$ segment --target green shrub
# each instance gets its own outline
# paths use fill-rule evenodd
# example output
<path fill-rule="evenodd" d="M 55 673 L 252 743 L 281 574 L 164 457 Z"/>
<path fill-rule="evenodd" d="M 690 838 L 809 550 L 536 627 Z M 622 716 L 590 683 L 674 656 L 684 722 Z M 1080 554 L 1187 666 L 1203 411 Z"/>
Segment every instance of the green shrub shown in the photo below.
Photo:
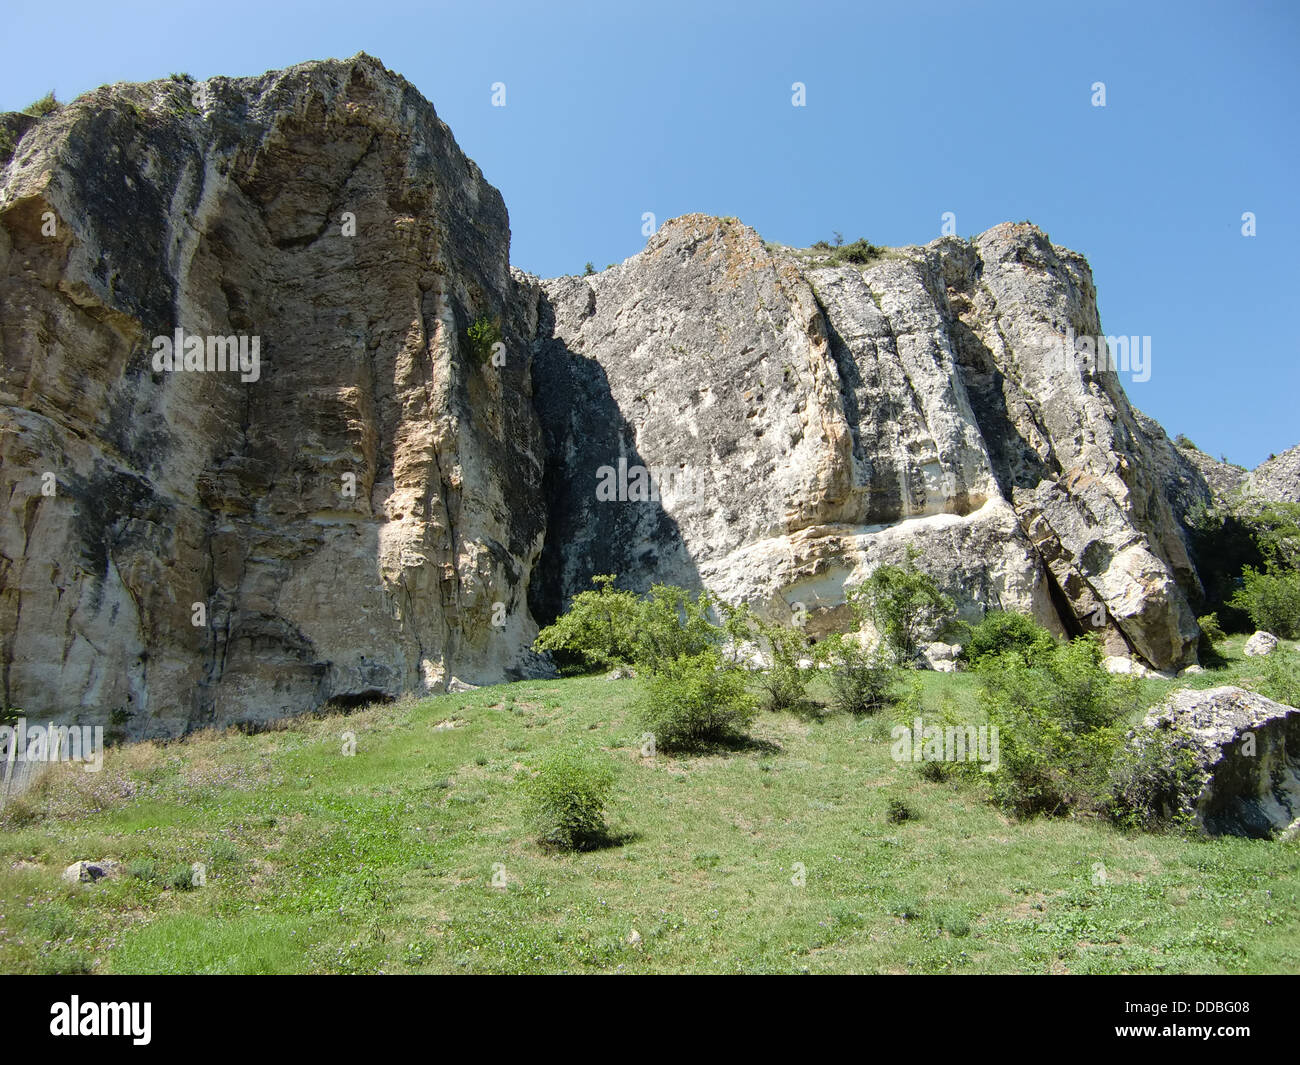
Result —
<path fill-rule="evenodd" d="M 905 565 L 879 565 L 861 586 L 846 589 L 846 598 L 856 617 L 869 619 L 892 650 L 897 663 L 913 664 L 921 638 L 949 621 L 955 607 L 952 599 L 942 592 L 933 577 L 917 569 L 914 562 L 919 553 L 910 548 Z"/>
<path fill-rule="evenodd" d="M 528 815 L 538 842 L 557 850 L 585 850 L 600 846 L 609 841 L 605 819 L 605 807 L 614 783 L 614 774 L 606 759 L 600 759 L 580 747 L 566 747 L 547 757 L 526 785 L 530 800 Z"/>
<path fill-rule="evenodd" d="M 33 102 L 23 109 L 23 113 L 36 117 L 44 117 L 57 111 L 63 106 L 56 98 L 52 90 L 41 98 Z"/>
<path fill-rule="evenodd" d="M 892 824 L 899 824 L 914 818 L 914 813 L 904 800 L 897 798 L 892 798 L 888 801 L 886 817 L 888 822 Z"/>
<path fill-rule="evenodd" d="M 615 575 L 595 575 L 592 580 L 597 590 L 583 592 L 574 597 L 568 610 L 553 623 L 540 631 L 533 646 L 538 650 L 551 653 L 562 674 L 605 670 L 635 660 L 637 617 L 640 607 L 638 597 L 633 593 L 613 589 Z"/>
<path fill-rule="evenodd" d="M 665 750 L 688 749 L 710 741 L 725 741 L 740 735 L 752 721 L 756 712 L 756 700 L 747 690 L 745 672 L 738 667 L 725 661 L 714 647 L 701 652 L 667 661 L 646 677 L 644 702 L 639 715 L 640 726 L 654 735 L 656 746 Z"/>
<path fill-rule="evenodd" d="M 1232 605 L 1246 612 L 1256 628 L 1290 639 L 1300 638 L 1300 571 L 1283 569 L 1271 561 L 1264 572 L 1248 566 L 1242 571 L 1243 587 L 1236 592 L 1230 601 Z"/>
<path fill-rule="evenodd" d="M 771 622 L 756 616 L 747 606 L 724 608 L 726 618 L 725 631 L 735 644 L 754 643 L 767 656 L 769 667 L 757 674 L 758 685 L 765 694 L 767 708 L 771 710 L 789 709 L 804 704 L 812 670 L 799 664 L 810 657 L 807 635 L 800 629 Z"/>
<path fill-rule="evenodd" d="M 716 605 L 709 593 L 702 591 L 693 600 L 684 588 L 656 583 L 638 603 L 635 622 L 634 662 L 641 669 L 656 671 L 681 658 L 696 656 L 721 645 L 724 635 L 723 628 L 710 619 Z"/>
<path fill-rule="evenodd" d="M 841 245 L 830 250 L 828 257 L 831 263 L 837 265 L 848 263 L 859 265 L 864 265 L 879 257 L 882 253 L 882 249 L 861 238 L 851 243 Z"/>
<path fill-rule="evenodd" d="M 191 865 L 182 865 L 173 866 L 168 872 L 165 878 L 165 885 L 173 890 L 184 891 L 192 890 L 195 886 L 194 881 L 194 873 Z"/>
<path fill-rule="evenodd" d="M 589 261 L 585 264 L 584 271 L 584 276 L 593 276 L 596 272 L 593 263 Z"/>
<path fill-rule="evenodd" d="M 1106 811 L 1121 827 L 1151 831 L 1166 827 L 1181 827 L 1189 824 L 1191 811 L 1187 800 L 1199 792 L 1202 779 L 1191 751 L 1174 733 L 1142 730 L 1118 749 L 1111 771 L 1109 784 L 1110 796 Z"/>
<path fill-rule="evenodd" d="M 1056 642 L 1052 635 L 1029 616 L 1011 612 L 989 611 L 981 621 L 971 627 L 960 657 L 973 667 L 977 667 L 988 658 L 995 658 L 1004 654 L 1013 654 L 1026 666 L 1055 649 Z"/>
<path fill-rule="evenodd" d="M 1211 613 L 1197 618 L 1202 636 L 1202 647 L 1206 644 L 1212 645 L 1225 639 L 1227 635 L 1220 625 L 1217 613 Z"/>
<path fill-rule="evenodd" d="M 877 649 L 868 649 L 851 636 L 834 634 L 822 640 L 817 646 L 818 657 L 829 664 L 828 676 L 831 693 L 831 705 L 837 710 L 857 716 L 877 712 L 894 701 L 894 690 L 900 675 L 887 654 Z"/>
<path fill-rule="evenodd" d="M 1248 516 L 1245 520 L 1259 546 L 1261 556 L 1265 561 L 1283 569 L 1295 570 L 1300 567 L 1300 503 L 1274 501 L 1262 506 L 1258 511 Z"/>
<path fill-rule="evenodd" d="M 1001 769 L 989 776 L 995 802 L 1020 817 L 1104 809 L 1110 801 L 1110 771 L 1122 740 L 1125 717 L 1138 708 L 1139 686 L 1135 678 L 1111 674 L 1103 667 L 1103 650 L 1094 634 L 1057 646 L 1030 665 L 1011 655 L 985 659 L 979 670 L 981 703 L 991 724 L 999 729 Z"/>
<path fill-rule="evenodd" d="M 127 865 L 127 873 L 130 877 L 147 881 L 154 881 L 157 877 L 157 865 L 153 860 L 146 858 L 135 858 Z"/>
<path fill-rule="evenodd" d="M 1252 661 L 1252 669 L 1259 675 L 1248 683 L 1249 687 L 1265 697 L 1288 706 L 1300 707 L 1300 652 L 1279 645 L 1271 654 Z"/>
<path fill-rule="evenodd" d="M 486 364 L 491 357 L 495 345 L 503 340 L 499 320 L 481 314 L 467 329 L 467 338 L 470 351 L 475 361 L 481 365 Z"/>

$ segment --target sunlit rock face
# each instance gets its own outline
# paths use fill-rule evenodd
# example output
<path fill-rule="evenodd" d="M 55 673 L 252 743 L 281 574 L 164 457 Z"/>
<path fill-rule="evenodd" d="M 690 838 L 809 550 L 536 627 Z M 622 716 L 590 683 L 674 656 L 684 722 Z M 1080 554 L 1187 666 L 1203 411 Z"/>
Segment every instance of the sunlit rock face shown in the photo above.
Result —
<path fill-rule="evenodd" d="M 1073 345 L 1101 333 L 1088 264 L 1029 225 L 1001 225 L 977 238 L 886 251 L 851 265 L 769 244 L 735 220 L 692 215 L 666 223 L 637 256 L 594 276 L 541 281 L 511 270 L 506 206 L 416 89 L 364 54 L 241 79 L 173 80 L 99 88 L 44 119 L 0 115 L 13 147 L 0 180 L 0 700 L 33 716 L 102 724 L 124 737 L 173 736 L 198 726 L 265 721 L 304 710 L 535 674 L 548 668 L 530 649 L 535 632 L 597 573 L 615 572 L 629 588 L 669 581 L 753 604 L 777 619 L 802 610 L 813 635 L 845 624 L 844 586 L 913 552 L 972 619 L 991 607 L 1031 612 L 1057 632 L 1101 631 L 1112 654 L 1134 654 L 1163 669 L 1191 661 L 1197 632 L 1186 598 L 1197 589 L 1177 518 L 1210 496 L 1203 474 L 1127 402 L 1117 374 Z"/>
<path fill-rule="evenodd" d="M 326 704 L 440 688 L 452 679 L 502 680 L 529 668 L 533 624 L 525 595 L 543 537 L 541 440 L 525 354 L 534 327 L 509 267 L 506 207 L 418 91 L 365 55 L 351 61 L 312 63 L 256 78 L 111 86 L 88 94 L 25 132 L 5 170 L 0 218 L 3 366 L 0 382 L 0 646 L 4 702 L 33 714 L 60 713 L 115 726 L 129 735 L 172 735 L 200 725 L 273 718 Z M 180 330 L 198 337 L 258 338 L 258 372 L 156 370 L 154 338 Z M 481 316 L 500 322 L 505 364 L 482 366 L 468 349 L 467 328 Z"/>
<path fill-rule="evenodd" d="M 1074 342 L 1101 334 L 1090 271 L 1081 257 L 1053 245 L 1032 225 L 1002 225 L 969 242 L 949 237 L 923 248 L 888 250 L 862 264 L 827 266 L 807 254 L 768 245 L 735 220 L 690 215 L 667 223 L 640 254 L 597 276 L 544 282 L 540 334 L 534 346 L 538 403 L 547 443 L 550 522 L 567 522 L 565 535 L 547 542 L 534 609 L 548 617 L 595 572 L 618 572 L 634 587 L 665 579 L 707 587 L 728 599 L 750 601 L 777 617 L 803 606 L 815 631 L 844 623 L 843 587 L 913 550 L 971 618 L 994 606 L 1032 613 L 1059 632 L 1100 631 L 1110 648 L 1166 668 L 1192 661 L 1197 630 L 1186 596 L 1198 584 L 1161 470 L 1181 460 L 1163 433 L 1129 406 L 1115 369 Z M 599 470 L 623 463 L 660 472 L 657 499 L 598 502 Z"/>

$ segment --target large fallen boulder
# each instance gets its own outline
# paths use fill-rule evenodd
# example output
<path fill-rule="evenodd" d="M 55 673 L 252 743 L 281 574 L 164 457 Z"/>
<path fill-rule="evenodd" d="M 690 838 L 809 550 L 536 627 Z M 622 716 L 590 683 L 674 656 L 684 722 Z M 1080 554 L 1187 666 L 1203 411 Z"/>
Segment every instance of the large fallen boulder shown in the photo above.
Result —
<path fill-rule="evenodd" d="M 1192 764 L 1182 772 L 1170 772 L 1170 766 L 1152 765 L 1149 772 L 1179 781 L 1169 811 L 1189 815 L 1207 834 L 1271 838 L 1283 832 L 1300 817 L 1300 711 L 1238 687 L 1227 686 L 1210 689 L 1176 691 L 1149 712 L 1140 727 L 1129 737 L 1133 748 L 1141 749 L 1154 742 L 1165 742 L 1169 757 L 1186 751 Z"/>

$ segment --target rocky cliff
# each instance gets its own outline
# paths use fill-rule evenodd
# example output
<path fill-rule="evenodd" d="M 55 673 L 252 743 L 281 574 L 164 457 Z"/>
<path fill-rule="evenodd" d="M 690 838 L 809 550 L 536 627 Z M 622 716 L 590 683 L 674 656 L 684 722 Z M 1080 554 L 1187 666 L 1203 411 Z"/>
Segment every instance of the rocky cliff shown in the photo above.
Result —
<path fill-rule="evenodd" d="M 322 705 L 518 677 L 544 667 L 528 649 L 537 628 L 600 571 L 638 588 L 657 580 L 710 589 L 780 617 L 803 603 L 814 634 L 844 622 L 843 586 L 914 548 L 971 618 L 992 607 L 1031 611 L 1057 631 L 1101 630 L 1113 653 L 1133 653 L 1164 669 L 1192 662 L 1197 632 L 1189 599 L 1199 592 L 1179 520 L 1210 493 L 1202 473 L 1127 401 L 1116 372 L 1074 342 L 1102 334 L 1088 263 L 1029 224 L 999 226 L 976 238 L 867 253 L 861 262 L 769 245 L 736 220 L 690 215 L 665 224 L 640 254 L 594 277 L 540 280 L 511 271 L 506 208 L 424 99 L 405 81 L 365 55 L 246 78 L 100 88 L 40 121 L 6 115 L 0 214 L 0 698 L 31 713 L 113 725 L 128 736 L 172 735 L 207 724 L 263 720 Z"/>
<path fill-rule="evenodd" d="M 465 331 L 480 316 L 497 320 L 506 348 L 521 351 L 533 334 L 509 268 L 506 207 L 413 87 L 364 55 L 348 62 L 312 63 L 257 78 L 111 86 L 86 95 L 25 131 L 4 168 L 0 236 L 3 365 L 0 380 L 0 651 L 4 702 L 38 716 L 77 711 L 83 721 L 117 725 L 130 735 L 171 735 L 207 723 L 276 717 L 324 704 L 443 685 L 453 672 L 485 682 L 526 670 L 534 628 L 524 599 L 544 533 L 541 437 L 525 358 L 484 369 L 470 353 Z M 259 342 L 256 373 L 158 369 L 156 339 L 177 334 Z"/>
<path fill-rule="evenodd" d="M 1002 225 L 969 242 L 952 238 L 872 255 L 866 264 L 830 265 L 814 256 L 768 245 L 736 221 L 689 215 L 666 224 L 642 253 L 599 276 L 545 281 L 533 377 L 547 445 L 548 541 L 532 596 L 536 612 L 548 617 L 595 572 L 618 572 L 636 586 L 657 578 L 705 585 L 729 599 L 751 601 L 778 618 L 801 602 L 815 630 L 843 623 L 843 586 L 914 548 L 970 617 L 992 606 L 1031 612 L 1059 631 L 1102 630 L 1114 654 L 1134 651 L 1154 665 L 1171 668 L 1191 661 L 1197 628 L 1186 598 L 1198 585 L 1175 511 L 1181 499 L 1157 474 L 1174 465 L 1195 482 L 1196 474 L 1158 429 L 1131 409 L 1113 369 L 1066 346 L 1067 338 L 1101 335 L 1091 274 L 1083 258 L 1053 244 L 1032 225 Z M 662 471 L 658 501 L 598 502 L 598 470 L 619 463 Z"/>

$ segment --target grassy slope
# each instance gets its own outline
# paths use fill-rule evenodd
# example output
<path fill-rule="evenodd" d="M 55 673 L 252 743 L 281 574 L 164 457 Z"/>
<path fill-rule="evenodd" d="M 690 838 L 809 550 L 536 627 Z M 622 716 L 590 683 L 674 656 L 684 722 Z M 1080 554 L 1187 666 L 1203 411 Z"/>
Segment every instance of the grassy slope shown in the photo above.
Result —
<path fill-rule="evenodd" d="M 642 761 L 633 717 L 639 682 L 585 679 L 515 684 L 302 722 L 258 736 L 208 733 L 163 748 L 146 744 L 113 751 L 98 776 L 63 767 L 9 812 L 0 837 L 0 972 L 698 971 L 792 972 L 1300 972 L 1300 845 L 1121 833 L 1094 821 L 1008 822 L 967 782 L 931 782 L 889 759 L 888 721 L 763 714 L 748 750 Z M 527 839 L 519 779 L 549 745 L 577 737 L 604 748 L 619 771 L 611 826 L 630 837 L 620 846 L 575 856 L 548 856 Z M 62 885 L 58 872 L 77 858 L 134 860 L 136 874 L 80 886 Z M 927 705 L 973 706 L 973 677 L 923 674 Z M 207 885 L 188 892 L 165 885 L 169 870 L 197 860 L 207 866 Z M 1250 672 L 1234 653 L 1227 671 L 1195 679 L 1203 687 Z M 886 817 L 892 799 L 903 799 L 917 816 L 896 825 Z M 343 730 L 357 735 L 356 756 L 341 755 Z M 490 886 L 495 862 L 505 867 L 506 889 Z M 1174 685 L 1148 680 L 1152 699 Z M 798 862 L 807 872 L 802 887 L 791 882 Z M 1097 862 L 1105 865 L 1106 883 L 1093 884 Z"/>

